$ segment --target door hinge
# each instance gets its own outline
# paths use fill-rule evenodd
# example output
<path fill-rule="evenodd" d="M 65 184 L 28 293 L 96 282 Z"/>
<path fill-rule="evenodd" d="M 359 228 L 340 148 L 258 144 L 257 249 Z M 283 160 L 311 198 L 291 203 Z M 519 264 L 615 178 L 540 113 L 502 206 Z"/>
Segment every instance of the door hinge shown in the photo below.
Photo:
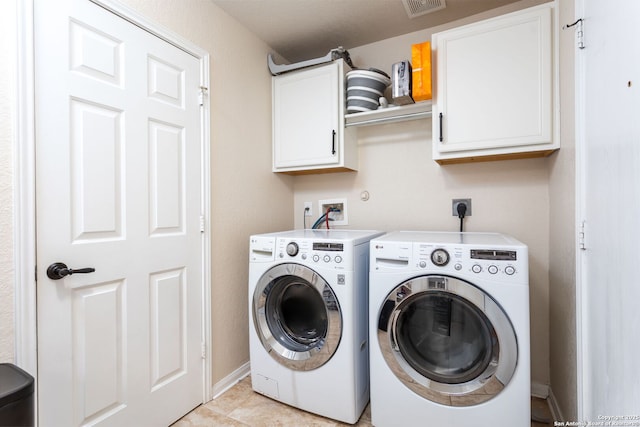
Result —
<path fill-rule="evenodd" d="M 199 105 L 202 106 L 204 105 L 204 100 L 208 90 L 208 88 L 204 86 L 200 86 L 200 91 L 198 97 Z"/>
<path fill-rule="evenodd" d="M 200 222 L 199 226 L 200 228 L 200 232 L 203 233 L 205 232 L 205 220 L 204 216 L 200 216 Z"/>
<path fill-rule="evenodd" d="M 203 341 L 203 343 L 201 343 L 201 357 L 202 359 L 206 359 L 206 345 Z"/>
<path fill-rule="evenodd" d="M 578 233 L 578 246 L 580 250 L 586 250 L 585 237 L 585 221 L 582 221 L 579 226 Z"/>

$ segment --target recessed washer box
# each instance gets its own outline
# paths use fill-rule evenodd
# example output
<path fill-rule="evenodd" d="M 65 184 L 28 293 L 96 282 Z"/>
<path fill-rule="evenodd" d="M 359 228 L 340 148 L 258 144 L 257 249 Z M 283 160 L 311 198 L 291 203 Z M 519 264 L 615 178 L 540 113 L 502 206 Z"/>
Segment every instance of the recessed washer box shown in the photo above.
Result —
<path fill-rule="evenodd" d="M 337 198 L 333 199 L 319 200 L 319 214 L 322 215 L 326 213 L 329 208 L 334 208 L 339 211 L 329 212 L 330 226 L 344 226 L 348 225 L 347 206 L 347 200 L 344 198 Z"/>

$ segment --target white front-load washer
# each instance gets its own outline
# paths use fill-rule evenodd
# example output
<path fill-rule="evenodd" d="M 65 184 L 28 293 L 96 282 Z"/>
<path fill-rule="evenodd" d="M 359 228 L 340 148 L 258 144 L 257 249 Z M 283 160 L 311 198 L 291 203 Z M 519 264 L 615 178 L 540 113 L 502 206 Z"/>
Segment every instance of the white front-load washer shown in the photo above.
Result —
<path fill-rule="evenodd" d="M 279 401 L 303 410 L 348 423 L 356 423 L 369 400 L 368 351 L 368 297 L 369 241 L 383 232 L 347 230 L 300 230 L 251 236 L 249 272 L 250 355 L 252 387 L 255 391 Z"/>
<path fill-rule="evenodd" d="M 370 241 L 370 368 L 372 424 L 377 427 L 416 426 L 420 425 L 458 427 L 530 426 L 530 361 L 528 247 L 510 236 L 494 233 L 394 232 Z"/>

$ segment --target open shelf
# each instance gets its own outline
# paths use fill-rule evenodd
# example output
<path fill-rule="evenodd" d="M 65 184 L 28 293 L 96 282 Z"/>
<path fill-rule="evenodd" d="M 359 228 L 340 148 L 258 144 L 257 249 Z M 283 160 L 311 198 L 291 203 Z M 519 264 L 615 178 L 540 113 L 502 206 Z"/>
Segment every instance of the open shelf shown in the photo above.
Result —
<path fill-rule="evenodd" d="M 366 112 L 345 114 L 345 127 L 356 126 L 363 126 L 372 125 L 418 119 L 431 117 L 432 111 L 432 101 L 423 101 L 413 104 L 383 108 Z"/>

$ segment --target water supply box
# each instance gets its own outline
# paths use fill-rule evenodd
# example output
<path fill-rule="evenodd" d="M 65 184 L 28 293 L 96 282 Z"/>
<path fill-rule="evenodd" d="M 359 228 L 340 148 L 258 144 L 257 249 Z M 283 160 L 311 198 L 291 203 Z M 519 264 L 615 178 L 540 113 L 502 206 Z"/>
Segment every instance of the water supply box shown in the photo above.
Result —
<path fill-rule="evenodd" d="M 412 45 L 412 93 L 413 99 L 417 102 L 432 99 L 431 59 L 431 42 L 424 42 L 422 43 Z"/>
<path fill-rule="evenodd" d="M 392 65 L 392 95 L 393 103 L 397 105 L 402 105 L 415 103 L 412 97 L 412 74 L 411 63 L 407 60 L 396 63 Z"/>

